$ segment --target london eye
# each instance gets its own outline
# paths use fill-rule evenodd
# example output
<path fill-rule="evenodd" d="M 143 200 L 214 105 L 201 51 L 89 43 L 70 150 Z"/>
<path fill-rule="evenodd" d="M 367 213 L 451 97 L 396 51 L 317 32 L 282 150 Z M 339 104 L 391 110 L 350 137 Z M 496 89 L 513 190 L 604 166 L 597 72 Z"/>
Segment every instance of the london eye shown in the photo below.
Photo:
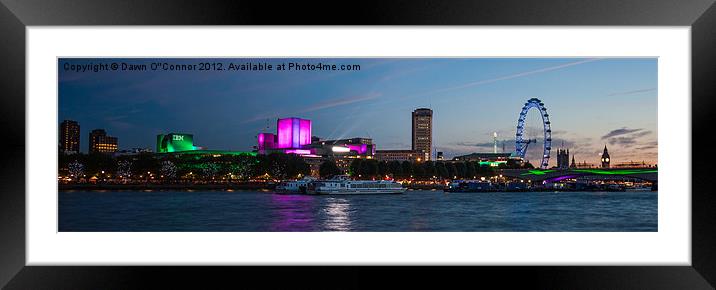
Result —
<path fill-rule="evenodd" d="M 516 153 L 519 157 L 524 158 L 529 144 L 532 143 L 536 143 L 535 139 L 524 138 L 524 130 L 525 118 L 529 110 L 533 108 L 537 109 L 541 116 L 543 125 L 544 141 L 542 160 L 540 166 L 543 169 L 547 168 L 550 156 L 551 144 L 551 129 L 548 112 L 543 102 L 536 98 L 531 98 L 523 106 L 519 116 L 517 127 L 515 143 L 516 149 Z"/>

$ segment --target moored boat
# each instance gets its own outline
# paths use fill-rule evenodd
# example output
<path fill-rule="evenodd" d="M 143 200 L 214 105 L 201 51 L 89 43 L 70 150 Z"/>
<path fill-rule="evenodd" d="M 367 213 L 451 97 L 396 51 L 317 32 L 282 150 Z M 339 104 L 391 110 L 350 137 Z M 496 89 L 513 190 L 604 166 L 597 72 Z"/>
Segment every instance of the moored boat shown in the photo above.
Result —
<path fill-rule="evenodd" d="M 349 177 L 345 175 L 340 175 L 327 180 L 321 180 L 315 181 L 309 184 L 307 193 L 312 194 L 394 194 L 398 194 L 403 193 L 408 189 L 403 187 L 401 183 L 396 182 L 392 180 L 353 180 Z"/>
<path fill-rule="evenodd" d="M 309 185 L 317 179 L 310 177 L 305 177 L 299 180 L 294 180 L 284 181 L 277 185 L 275 191 L 278 193 L 303 193 L 303 194 L 307 193 L 307 189 Z"/>

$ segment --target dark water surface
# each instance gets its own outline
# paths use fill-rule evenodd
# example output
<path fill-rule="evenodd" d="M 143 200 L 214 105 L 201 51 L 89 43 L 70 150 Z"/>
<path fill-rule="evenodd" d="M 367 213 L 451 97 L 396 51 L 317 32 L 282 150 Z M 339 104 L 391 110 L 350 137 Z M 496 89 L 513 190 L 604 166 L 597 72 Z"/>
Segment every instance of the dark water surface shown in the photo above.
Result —
<path fill-rule="evenodd" d="M 90 232 L 135 231 L 247 232 L 282 231 L 376 231 L 383 232 L 426 231 L 474 231 L 495 232 L 530 231 L 616 231 L 657 231 L 657 192 L 559 192 L 461 193 L 447 193 L 440 191 L 409 191 L 401 195 L 326 196 L 282 195 L 266 192 L 238 191 L 175 192 L 165 191 L 68 191 L 59 193 L 59 231 L 86 231 Z"/>

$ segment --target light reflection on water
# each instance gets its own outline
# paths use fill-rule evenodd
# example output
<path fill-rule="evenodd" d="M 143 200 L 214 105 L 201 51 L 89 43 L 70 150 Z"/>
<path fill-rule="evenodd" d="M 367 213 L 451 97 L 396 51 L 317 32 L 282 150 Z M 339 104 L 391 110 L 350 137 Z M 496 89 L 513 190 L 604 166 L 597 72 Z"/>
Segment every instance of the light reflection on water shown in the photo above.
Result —
<path fill-rule="evenodd" d="M 323 227 L 328 231 L 351 231 L 350 206 L 349 201 L 345 198 L 338 198 L 328 197 L 326 200 L 325 207 L 323 211 L 326 217 L 323 222 Z"/>
<path fill-rule="evenodd" d="M 271 215 L 275 217 L 271 227 L 271 231 L 311 231 L 314 221 L 314 216 L 312 212 L 313 204 L 315 197 L 304 195 L 294 195 L 272 194 L 271 197 L 271 208 L 275 210 Z"/>
<path fill-rule="evenodd" d="M 497 193 L 447 193 L 432 191 L 411 191 L 399 195 L 335 196 L 284 195 L 267 192 L 237 191 L 233 192 L 211 191 L 180 192 L 164 191 L 147 192 L 139 191 L 73 191 L 59 193 L 58 231 L 99 232 L 128 231 L 168 231 L 269 232 L 298 231 L 303 232 L 324 231 L 397 232 L 432 231 L 454 232 L 467 231 L 477 232 L 566 231 L 584 232 L 595 231 L 631 232 L 633 231 L 658 231 L 658 192 L 565 192 L 561 193 L 539 192 Z"/>

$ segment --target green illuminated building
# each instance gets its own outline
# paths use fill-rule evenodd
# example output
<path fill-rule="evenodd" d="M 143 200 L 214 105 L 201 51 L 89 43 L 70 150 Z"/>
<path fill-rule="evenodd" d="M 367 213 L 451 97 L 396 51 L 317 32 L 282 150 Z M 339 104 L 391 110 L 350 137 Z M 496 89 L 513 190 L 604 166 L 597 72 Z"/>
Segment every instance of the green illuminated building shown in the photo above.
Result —
<path fill-rule="evenodd" d="M 168 134 L 161 134 L 157 135 L 156 152 L 159 153 L 167 153 L 185 151 L 191 151 L 199 149 L 193 145 L 193 134 L 173 133 Z"/>
<path fill-rule="evenodd" d="M 180 156 L 193 156 L 198 158 L 208 156 L 216 157 L 229 156 L 239 156 L 243 155 L 250 156 L 256 156 L 255 152 L 236 151 L 218 150 L 207 150 L 203 147 L 195 146 L 193 142 L 193 134 L 175 133 L 171 133 L 167 134 L 157 134 L 156 153 L 171 153 L 171 155 Z"/>
<path fill-rule="evenodd" d="M 200 150 L 196 150 L 184 151 L 176 151 L 171 155 L 178 156 L 186 156 L 205 157 L 209 156 L 212 157 L 235 156 L 255 156 L 259 155 L 256 152 L 242 151 L 213 150 Z M 164 152 L 167 153 L 173 153 L 171 152 Z"/>

